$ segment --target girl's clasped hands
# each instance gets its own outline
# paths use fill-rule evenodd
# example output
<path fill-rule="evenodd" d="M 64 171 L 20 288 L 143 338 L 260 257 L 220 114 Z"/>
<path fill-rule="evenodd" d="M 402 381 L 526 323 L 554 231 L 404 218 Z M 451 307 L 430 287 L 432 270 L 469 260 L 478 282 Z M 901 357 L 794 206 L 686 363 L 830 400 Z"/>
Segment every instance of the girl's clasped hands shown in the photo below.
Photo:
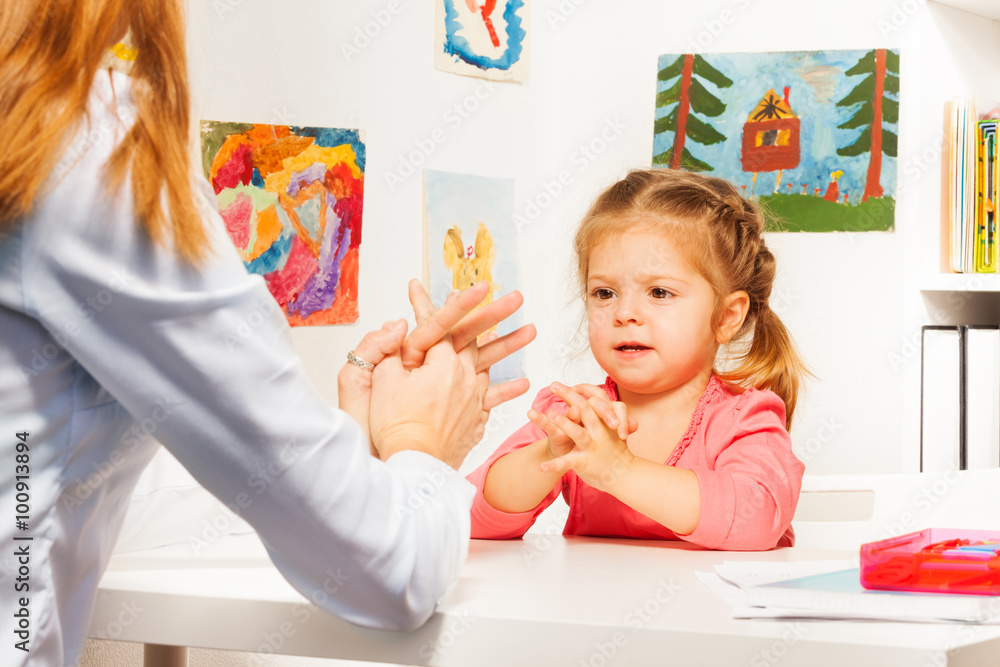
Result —
<path fill-rule="evenodd" d="M 552 409 L 545 415 L 531 408 L 528 412 L 529 420 L 545 432 L 547 439 L 547 450 L 551 459 L 542 463 L 539 469 L 547 473 L 564 473 L 572 469 L 583 480 L 599 490 L 611 492 L 616 481 L 620 481 L 635 457 L 628 449 L 627 440 L 629 435 L 637 430 L 637 421 L 628 417 L 626 404 L 620 401 L 611 401 L 603 388 L 588 383 L 569 387 L 557 381 L 550 385 L 551 391 L 569 406 L 564 414 Z"/>

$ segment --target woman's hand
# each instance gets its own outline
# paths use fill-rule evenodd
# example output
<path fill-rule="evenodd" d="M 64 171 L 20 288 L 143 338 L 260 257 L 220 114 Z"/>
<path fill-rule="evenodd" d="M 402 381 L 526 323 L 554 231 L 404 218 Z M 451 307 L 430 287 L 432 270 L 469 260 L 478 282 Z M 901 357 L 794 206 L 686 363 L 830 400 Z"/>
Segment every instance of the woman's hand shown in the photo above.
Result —
<path fill-rule="evenodd" d="M 420 282 L 414 279 L 409 282 L 409 298 L 415 314 L 417 325 L 404 341 L 401 356 L 404 368 L 413 369 L 421 363 L 428 348 L 443 339 L 450 339 L 456 352 L 475 345 L 479 336 L 514 313 L 523 303 L 523 296 L 516 290 L 476 310 L 475 309 L 488 292 L 488 284 L 483 281 L 464 291 L 451 294 L 442 307 L 436 310 Z M 477 371 L 487 377 L 491 366 L 524 347 L 536 337 L 535 325 L 529 324 L 499 338 L 484 338 L 478 346 Z M 493 408 L 526 392 L 529 387 L 528 379 L 520 378 L 488 388 L 483 408 L 487 413 Z"/>
<path fill-rule="evenodd" d="M 400 353 L 386 357 L 373 371 L 370 414 L 371 439 L 379 455 L 383 460 L 402 450 L 423 451 L 458 469 L 467 454 L 482 436 L 486 414 L 483 405 L 489 379 L 476 371 L 478 348 L 473 344 L 456 353 L 450 340 L 442 340 L 427 350 L 422 364 L 412 370 L 405 369 Z"/>
<path fill-rule="evenodd" d="M 408 289 L 417 324 L 407 337 L 405 321 L 388 323 L 380 330 L 367 334 L 354 351 L 355 356 L 376 366 L 375 373 L 347 362 L 338 376 L 339 403 L 369 434 L 373 454 L 384 459 L 399 449 L 415 448 L 438 451 L 437 458 L 460 464 L 469 450 L 481 439 L 492 408 L 527 391 L 529 382 L 523 378 L 489 387 L 489 370 L 492 365 L 526 345 L 536 336 L 533 324 L 501 337 L 491 333 L 482 335 L 480 346 L 475 340 L 485 331 L 513 313 L 524 301 L 519 293 L 513 292 L 473 312 L 487 292 L 488 286 L 484 281 L 463 292 L 452 293 L 440 309 L 435 309 L 419 281 L 413 280 Z M 442 382 L 441 397 L 453 391 L 451 408 L 443 407 L 452 418 L 438 437 L 442 440 L 435 449 L 419 431 L 424 424 L 417 414 L 402 412 L 394 422 L 380 412 L 377 434 L 373 408 L 373 383 L 380 374 L 388 382 L 402 382 L 397 396 L 388 390 L 381 395 L 417 404 L 408 387 L 415 387 L 435 375 Z M 465 380 L 454 365 L 471 362 L 479 399 L 474 412 L 466 414 L 461 406 L 468 398 L 467 390 L 460 387 Z M 408 418 L 413 418 L 414 442 L 419 441 L 419 446 L 408 447 L 400 444 L 399 431 Z M 414 371 L 422 369 L 435 349 L 435 367 L 413 375 Z M 378 366 L 391 359 L 396 359 L 386 373 L 379 373 Z M 440 345 L 448 345 L 455 355 L 453 359 L 440 351 Z M 438 419 L 442 414 L 427 414 L 425 422 Z M 435 410 L 429 403 L 426 410 Z M 434 388 L 426 388 L 433 395 Z"/>
<path fill-rule="evenodd" d="M 378 456 L 377 451 L 371 443 L 369 432 L 369 410 L 371 395 L 372 373 L 347 361 L 338 374 L 338 406 L 350 415 L 360 426 L 369 440 L 372 454 Z M 400 350 L 407 331 L 407 324 L 405 320 L 385 323 L 381 329 L 367 333 L 353 351 L 356 356 L 375 365 L 379 364 L 387 356 L 395 354 Z"/>
<path fill-rule="evenodd" d="M 572 442 L 572 447 L 565 453 L 540 465 L 542 472 L 565 472 L 571 469 L 585 482 L 598 489 L 612 493 L 616 481 L 623 476 L 635 459 L 616 427 L 610 427 L 597 411 L 606 412 L 608 401 L 606 394 L 602 398 L 595 396 L 589 398 L 571 388 L 554 382 L 551 387 L 553 392 L 570 407 L 565 415 L 551 410 L 545 417 L 550 426 L 561 431 L 560 441 L 567 439 Z M 616 426 L 633 424 L 635 420 L 629 420 L 626 413 L 622 411 L 624 404 L 618 403 L 614 408 Z"/>

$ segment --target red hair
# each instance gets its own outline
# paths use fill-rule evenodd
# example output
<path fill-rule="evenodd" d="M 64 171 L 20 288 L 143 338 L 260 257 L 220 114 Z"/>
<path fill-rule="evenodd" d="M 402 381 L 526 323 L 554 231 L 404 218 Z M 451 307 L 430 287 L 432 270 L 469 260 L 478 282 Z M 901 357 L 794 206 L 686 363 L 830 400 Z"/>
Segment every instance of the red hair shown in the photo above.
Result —
<path fill-rule="evenodd" d="M 107 163 L 106 186 L 113 192 L 131 175 L 134 214 L 154 241 L 164 242 L 169 234 L 180 256 L 194 262 L 204 255 L 206 230 L 194 200 L 189 142 L 189 104 L 182 0 L 4 0 L 0 5 L 0 154 L 0 227 L 7 226 L 32 212 L 42 186 L 85 119 L 90 90 L 101 59 L 113 39 L 116 27 L 130 26 L 137 54 L 131 74 L 136 119 Z"/>

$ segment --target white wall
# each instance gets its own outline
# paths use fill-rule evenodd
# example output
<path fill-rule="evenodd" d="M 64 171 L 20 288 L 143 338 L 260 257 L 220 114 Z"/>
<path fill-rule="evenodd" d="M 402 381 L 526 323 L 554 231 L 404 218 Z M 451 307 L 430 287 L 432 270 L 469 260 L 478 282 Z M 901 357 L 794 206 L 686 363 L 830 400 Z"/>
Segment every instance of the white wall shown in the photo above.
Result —
<path fill-rule="evenodd" d="M 657 56 L 664 53 L 886 48 L 901 49 L 900 178 L 895 233 L 770 234 L 768 240 L 780 262 L 775 304 L 816 376 L 802 397 L 791 436 L 809 474 L 916 471 L 919 441 L 919 354 L 912 353 L 920 325 L 942 317 L 942 308 L 930 308 L 918 292 L 917 277 L 936 258 L 941 199 L 942 102 L 954 95 L 997 91 L 997 77 L 970 74 L 972 62 L 982 72 L 981 48 L 1000 63 L 998 25 L 947 7 L 909 0 L 842 0 L 837 3 L 804 3 L 794 0 L 631 1 L 534 0 L 532 14 L 530 79 L 523 85 L 493 84 L 432 69 L 433 3 L 394 0 L 265 2 L 261 0 L 207 0 L 190 3 L 189 49 L 195 118 L 363 129 L 368 153 L 357 325 L 295 329 L 293 338 L 317 387 L 335 404 L 336 375 L 345 354 L 367 331 L 407 312 L 405 281 L 421 274 L 421 167 L 515 179 L 516 210 L 527 218 L 538 203 L 542 214 L 520 230 L 524 319 L 537 324 L 539 336 L 528 350 L 526 367 L 533 393 L 551 380 L 600 382 L 604 377 L 585 354 L 574 358 L 568 346 L 581 317 L 573 302 L 569 237 L 596 192 L 631 167 L 650 165 Z M 485 442 L 471 455 L 466 468 L 476 465 L 525 419 L 528 397 L 496 410 Z M 545 191 L 564 169 L 572 180 L 555 198 Z M 411 162 L 420 162 L 416 173 L 393 185 L 389 177 Z M 455 105 L 471 109 L 458 122 Z M 345 43 L 361 51 L 344 57 Z M 355 42 L 367 27 L 375 36 Z"/>
<path fill-rule="evenodd" d="M 514 178 L 518 213 L 527 214 L 531 203 L 548 204 L 520 234 L 525 319 L 536 323 L 540 335 L 526 354 L 532 393 L 553 379 L 601 381 L 602 375 L 584 356 L 572 358 L 566 349 L 580 319 L 572 303 L 569 237 L 582 212 L 598 191 L 630 167 L 650 164 L 657 56 L 669 52 L 787 50 L 899 47 L 902 51 L 901 190 L 912 194 L 938 183 L 937 164 L 910 183 L 902 168 L 907 153 L 940 142 L 940 122 L 927 127 L 918 110 L 922 54 L 915 37 L 929 12 L 923 3 L 882 0 L 849 0 L 808 12 L 791 0 L 719 0 L 697 3 L 648 0 L 625 3 L 573 0 L 535 1 L 532 18 L 530 79 L 525 85 L 493 84 L 434 71 L 432 64 L 433 3 L 299 1 L 291 5 L 250 0 L 192 3 L 190 39 L 191 76 L 198 118 L 362 128 L 368 151 L 360 281 L 360 320 L 356 325 L 295 330 L 295 341 L 321 391 L 335 401 L 335 375 L 344 354 L 366 331 L 406 312 L 405 281 L 421 274 L 421 167 Z M 919 222 L 938 209 L 904 196 L 898 201 L 895 233 L 769 235 L 780 264 L 775 303 L 815 374 L 801 401 L 792 436 L 809 473 L 884 472 L 915 469 L 919 363 L 893 364 L 893 355 L 918 329 L 925 312 L 914 282 Z M 527 398 L 499 411 L 487 440 L 469 461 L 476 464 L 524 419 Z M 545 188 L 565 169 L 573 180 L 550 204 Z M 413 162 L 421 162 L 416 173 L 395 184 L 386 181 Z M 462 104 L 475 109 L 459 122 L 449 108 Z M 591 144 L 604 151 L 590 160 L 581 149 Z M 343 45 L 363 47 L 345 57 Z M 356 42 L 367 27 L 375 36 Z M 936 5 L 935 12 L 963 13 Z"/>

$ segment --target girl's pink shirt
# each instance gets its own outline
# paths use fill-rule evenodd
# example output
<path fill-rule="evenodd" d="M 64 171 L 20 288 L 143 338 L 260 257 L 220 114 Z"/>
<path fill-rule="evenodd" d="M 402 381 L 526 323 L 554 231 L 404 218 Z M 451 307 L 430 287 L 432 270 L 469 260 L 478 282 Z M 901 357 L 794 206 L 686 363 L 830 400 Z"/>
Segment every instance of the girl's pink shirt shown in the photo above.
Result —
<path fill-rule="evenodd" d="M 688 535 L 678 535 L 610 495 L 585 483 L 571 470 L 535 509 L 519 513 L 506 513 L 492 507 L 484 500 L 483 489 L 488 471 L 496 459 L 546 436 L 530 422 L 511 435 L 485 463 L 466 477 L 478 488 L 471 512 L 472 538 L 504 539 L 521 537 L 561 491 L 570 509 L 563 534 L 687 541 L 708 549 L 737 550 L 763 550 L 794 544 L 794 533 L 790 526 L 799 495 L 804 466 L 792 453 L 790 437 L 785 428 L 785 404 L 772 391 L 755 389 L 739 390 L 713 375 L 693 414 L 689 427 L 664 464 L 692 470 L 697 476 L 700 489 L 701 516 L 696 530 Z M 547 388 L 538 393 L 532 407 L 543 414 L 552 409 L 563 413 L 568 407 Z M 617 400 L 616 384 L 608 377 L 604 386 L 611 400 Z"/>

